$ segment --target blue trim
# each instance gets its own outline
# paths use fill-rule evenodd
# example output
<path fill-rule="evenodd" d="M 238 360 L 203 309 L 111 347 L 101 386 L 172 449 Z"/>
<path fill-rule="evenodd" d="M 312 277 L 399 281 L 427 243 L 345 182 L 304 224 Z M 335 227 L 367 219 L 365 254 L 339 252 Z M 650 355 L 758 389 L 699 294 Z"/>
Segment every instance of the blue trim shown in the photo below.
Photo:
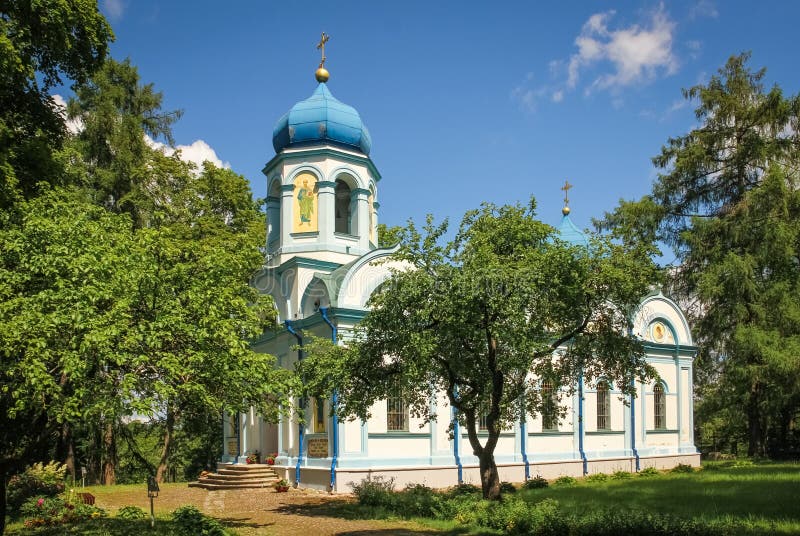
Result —
<path fill-rule="evenodd" d="M 457 466 L 457 478 L 458 484 L 463 484 L 463 469 L 459 451 L 459 444 L 461 439 L 461 435 L 459 429 L 459 425 L 455 408 L 451 406 L 451 416 L 453 424 L 453 450 L 455 462 Z M 457 396 L 457 385 L 454 389 L 454 395 Z"/>
<path fill-rule="evenodd" d="M 303 450 L 304 431 L 304 427 L 303 423 L 298 423 L 298 453 L 295 470 L 295 484 L 299 485 L 301 478 L 301 466 Z M 303 344 L 302 336 L 291 326 L 291 321 L 287 320 L 285 323 L 286 328 L 289 333 L 295 336 L 300 347 L 298 350 L 298 362 L 303 359 L 302 343 Z M 300 399 L 299 404 L 302 410 L 305 406 L 304 399 Z"/>
<path fill-rule="evenodd" d="M 588 463 L 585 451 L 584 450 L 584 404 L 583 387 L 584 383 L 583 378 L 583 372 L 581 368 L 578 380 L 578 407 L 579 411 L 578 420 L 578 428 L 579 450 L 580 456 L 582 460 L 582 465 L 583 475 L 588 474 Z"/>
<path fill-rule="evenodd" d="M 521 455 L 525 466 L 524 475 L 525 481 L 530 480 L 530 465 L 527 454 L 527 442 L 528 438 L 527 429 L 527 418 L 524 401 L 521 401 L 520 437 Z"/>
<path fill-rule="evenodd" d="M 635 466 L 636 472 L 640 472 L 640 458 L 636 446 L 636 430 L 635 407 L 635 398 L 633 392 L 630 396 L 630 410 L 631 432 L 631 449 L 635 459 Z M 635 379 L 631 383 L 634 390 L 635 390 Z"/>
<path fill-rule="evenodd" d="M 333 492 L 336 488 L 336 470 L 339 451 L 338 430 L 338 418 L 337 414 L 338 406 L 338 393 L 335 388 L 332 395 L 332 421 L 333 449 L 330 470 L 330 485 Z M 337 327 L 332 323 L 327 314 L 329 308 L 321 307 L 320 312 L 323 320 L 331 329 L 331 340 L 335 346 L 337 343 Z"/>

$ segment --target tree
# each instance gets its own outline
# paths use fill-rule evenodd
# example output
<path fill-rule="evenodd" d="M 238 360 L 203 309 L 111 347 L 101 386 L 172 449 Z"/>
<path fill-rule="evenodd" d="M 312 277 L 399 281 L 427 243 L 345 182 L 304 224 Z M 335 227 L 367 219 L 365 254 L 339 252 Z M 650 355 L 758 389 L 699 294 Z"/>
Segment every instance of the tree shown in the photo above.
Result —
<path fill-rule="evenodd" d="M 762 81 L 766 70 L 752 72 L 747 66 L 748 54 L 732 57 L 706 85 L 699 85 L 684 91 L 685 98 L 697 100 L 696 116 L 701 125 L 684 136 L 670 139 L 653 162 L 661 171 L 650 194 L 637 201 L 625 201 L 598 226 L 613 229 L 617 235 L 663 241 L 675 251 L 679 264 L 670 272 L 674 291 L 695 306 L 691 310 L 701 351 L 701 372 L 704 368 L 712 381 L 697 383 L 702 395 L 707 382 L 709 394 L 737 393 L 712 402 L 717 407 L 744 408 L 750 455 L 764 454 L 765 434 L 763 427 L 771 383 L 762 375 L 770 360 L 784 361 L 768 345 L 791 340 L 797 329 L 768 311 L 780 302 L 780 293 L 797 287 L 797 271 L 788 268 L 797 264 L 799 246 L 791 224 L 795 216 L 792 197 L 797 189 L 800 142 L 799 130 L 800 96 L 784 97 L 778 85 L 765 92 Z"/>
<path fill-rule="evenodd" d="M 131 285 L 133 236 L 129 217 L 111 214 L 75 193 L 53 191 L 19 204 L 20 224 L 0 230 L 0 345 L 0 438 L 0 481 L 5 481 L 6 471 L 19 467 L 31 456 L 41 457 L 50 456 L 50 448 L 75 422 L 92 421 L 119 409 L 131 392 L 114 390 L 119 385 L 124 386 L 130 378 L 120 374 L 118 348 L 128 321 L 126 313 Z M 5 495 L 0 493 L 0 519 L 4 519 Z"/>
<path fill-rule="evenodd" d="M 97 202 L 115 211 L 131 213 L 137 226 L 145 224 L 138 213 L 140 203 L 146 202 L 152 171 L 150 164 L 152 149 L 147 143 L 147 135 L 153 140 L 161 138 L 173 145 L 171 125 L 183 115 L 181 111 L 162 111 L 163 94 L 155 91 L 152 83 L 142 84 L 136 67 L 127 59 L 121 63 L 109 58 L 95 75 L 75 88 L 76 95 L 68 103 L 68 118 L 80 120 L 82 128 L 74 139 L 75 150 L 80 153 L 86 184 L 95 193 Z"/>
<path fill-rule="evenodd" d="M 7 0 L 0 3 L 0 208 L 8 208 L 21 199 L 35 195 L 37 182 L 44 181 L 58 184 L 62 178 L 51 152 L 59 147 L 64 134 L 64 121 L 48 92 L 66 79 L 81 83 L 99 68 L 106 56 L 109 41 L 114 38 L 112 32 L 94 0 L 75 0 L 67 2 L 52 0 L 35 1 Z"/>
<path fill-rule="evenodd" d="M 571 246 L 559 240 L 555 229 L 536 220 L 533 200 L 530 207 L 486 205 L 466 214 L 453 241 L 442 243 L 448 224 L 434 225 L 430 216 L 421 234 L 411 222 L 404 232 L 398 257 L 408 268 L 399 271 L 370 298 L 371 310 L 347 348 L 333 347 L 318 340 L 305 348 L 307 357 L 300 365 L 311 394 L 339 389 L 339 414 L 367 419 L 371 404 L 399 391 L 414 414 L 432 420 L 430 400 L 443 392 L 466 428 L 472 450 L 479 459 L 484 498 L 497 499 L 501 491 L 494 453 L 501 430 L 519 422 L 523 415 L 534 414 L 552 399 L 543 400 L 539 380 L 546 377 L 568 390 L 581 373 L 585 378 L 614 377 L 627 393 L 635 377 L 644 378 L 650 374 L 640 343 L 630 335 L 632 313 L 658 274 L 644 247 L 595 238 L 589 247 Z M 477 421 L 485 414 L 488 436 L 483 443 L 478 435 Z"/>
<path fill-rule="evenodd" d="M 253 352 L 247 343 L 274 322 L 274 308 L 270 297 L 260 294 L 248 282 L 263 262 L 264 214 L 253 199 L 246 179 L 228 170 L 219 169 L 207 162 L 198 175 L 176 155 L 171 157 L 155 153 L 152 163 L 152 178 L 147 195 L 150 202 L 139 204 L 139 213 L 152 224 L 135 232 L 142 246 L 140 260 L 143 270 L 137 282 L 131 329 L 125 346 L 140 382 L 137 389 L 151 416 L 161 416 L 165 422 L 161 459 L 155 476 L 161 481 L 169 463 L 175 430 L 184 422 L 197 421 L 211 414 L 222 418 L 222 411 L 242 412 L 253 406 L 267 419 L 276 420 L 279 408 L 289 408 L 293 377 L 288 371 L 274 369 L 275 356 Z"/>

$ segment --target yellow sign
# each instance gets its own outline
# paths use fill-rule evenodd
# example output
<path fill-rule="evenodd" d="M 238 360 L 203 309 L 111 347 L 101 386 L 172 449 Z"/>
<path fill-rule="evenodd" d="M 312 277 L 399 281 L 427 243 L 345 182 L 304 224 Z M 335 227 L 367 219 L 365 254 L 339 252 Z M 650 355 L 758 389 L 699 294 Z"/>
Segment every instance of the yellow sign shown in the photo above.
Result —
<path fill-rule="evenodd" d="M 307 455 L 310 458 L 324 458 L 328 456 L 328 438 L 311 438 L 308 440 Z"/>
<path fill-rule="evenodd" d="M 312 173 L 301 173 L 294 179 L 294 217 L 293 232 L 318 232 L 318 210 L 317 179 Z"/>

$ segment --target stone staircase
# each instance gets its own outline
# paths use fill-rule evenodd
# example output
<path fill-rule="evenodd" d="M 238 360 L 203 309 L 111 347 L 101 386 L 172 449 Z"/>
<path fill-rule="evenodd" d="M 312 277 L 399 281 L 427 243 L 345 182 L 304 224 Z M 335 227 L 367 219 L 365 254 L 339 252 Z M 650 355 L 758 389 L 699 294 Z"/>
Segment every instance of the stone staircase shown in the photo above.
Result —
<path fill-rule="evenodd" d="M 279 479 L 272 466 L 265 464 L 220 464 L 216 473 L 210 473 L 202 477 L 196 482 L 189 483 L 189 487 L 198 487 L 210 490 L 224 490 L 272 487 Z"/>

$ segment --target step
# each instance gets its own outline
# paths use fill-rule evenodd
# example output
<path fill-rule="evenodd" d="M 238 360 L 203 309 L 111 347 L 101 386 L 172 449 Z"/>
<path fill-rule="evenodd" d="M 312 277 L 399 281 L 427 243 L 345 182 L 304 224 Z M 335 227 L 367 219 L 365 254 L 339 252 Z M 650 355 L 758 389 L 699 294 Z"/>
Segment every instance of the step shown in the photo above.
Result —
<path fill-rule="evenodd" d="M 240 485 L 255 484 L 267 482 L 268 483 L 273 483 L 279 480 L 277 477 L 268 478 L 246 479 L 241 479 L 233 480 L 216 476 L 210 476 L 200 478 L 198 482 L 219 484 Z"/>
<path fill-rule="evenodd" d="M 192 482 L 187 485 L 190 487 L 196 487 L 203 488 L 210 491 L 221 490 L 251 489 L 273 488 L 274 484 L 272 483 L 264 483 L 257 485 L 246 485 L 224 484 L 207 484 L 199 482 Z"/>
<path fill-rule="evenodd" d="M 272 475 L 277 474 L 272 470 L 245 471 L 240 471 L 228 469 L 220 469 L 215 474 L 219 474 L 235 476 L 240 476 L 263 475 Z"/>

